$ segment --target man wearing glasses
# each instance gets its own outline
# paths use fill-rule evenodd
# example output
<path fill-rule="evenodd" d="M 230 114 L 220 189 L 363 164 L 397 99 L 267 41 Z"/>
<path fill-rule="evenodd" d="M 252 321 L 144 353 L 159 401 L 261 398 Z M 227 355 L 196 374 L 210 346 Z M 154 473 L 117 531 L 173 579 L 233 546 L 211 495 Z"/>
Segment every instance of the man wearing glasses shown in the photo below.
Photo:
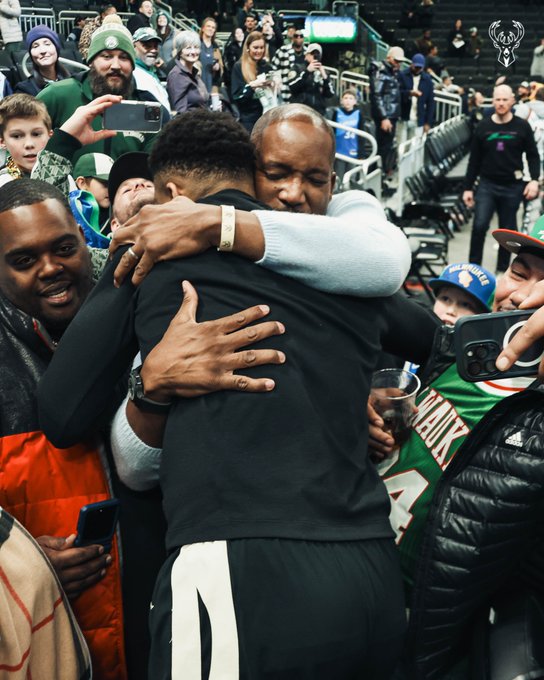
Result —
<path fill-rule="evenodd" d="M 306 65 L 305 59 L 306 49 L 304 42 L 304 33 L 302 29 L 298 29 L 293 33 L 291 45 L 287 45 L 279 48 L 273 58 L 272 63 L 273 69 L 281 74 L 281 96 L 284 103 L 288 103 L 291 98 L 291 93 L 288 82 L 296 77 L 299 71 L 303 70 Z"/>
<path fill-rule="evenodd" d="M 370 92 L 371 114 L 376 125 L 376 137 L 378 148 L 378 152 L 382 159 L 382 164 L 384 171 L 387 175 L 391 174 L 394 166 L 393 145 L 397 120 L 401 117 L 401 101 L 400 86 L 397 77 L 397 73 L 404 58 L 404 52 L 402 48 L 395 46 L 389 49 L 386 59 L 380 62 L 372 62 L 370 69 Z"/>

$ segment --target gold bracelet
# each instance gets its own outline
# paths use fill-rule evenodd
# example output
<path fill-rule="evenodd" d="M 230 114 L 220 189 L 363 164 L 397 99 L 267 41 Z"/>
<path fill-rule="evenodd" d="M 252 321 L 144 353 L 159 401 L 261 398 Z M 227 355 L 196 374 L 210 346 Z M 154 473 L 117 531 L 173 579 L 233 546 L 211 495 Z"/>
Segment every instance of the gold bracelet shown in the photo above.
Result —
<path fill-rule="evenodd" d="M 233 250 L 235 235 L 235 209 L 233 206 L 225 205 L 221 205 L 221 226 L 220 243 L 217 249 L 219 251 L 225 251 L 229 252 Z"/>

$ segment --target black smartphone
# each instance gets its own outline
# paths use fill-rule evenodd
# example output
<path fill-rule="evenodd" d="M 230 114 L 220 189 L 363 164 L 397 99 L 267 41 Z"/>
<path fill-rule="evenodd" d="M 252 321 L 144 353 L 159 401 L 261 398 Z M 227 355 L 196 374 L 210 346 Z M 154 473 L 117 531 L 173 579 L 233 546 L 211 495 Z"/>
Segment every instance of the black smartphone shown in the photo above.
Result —
<path fill-rule="evenodd" d="M 535 310 L 502 312 L 463 317 L 455 323 L 454 339 L 457 367 L 460 375 L 465 381 L 474 382 L 511 377 L 536 375 L 540 361 L 544 352 L 544 338 L 537 341 L 506 371 L 498 371 L 495 365 L 496 358 L 529 318 Z"/>
<path fill-rule="evenodd" d="M 80 547 L 88 545 L 100 544 L 107 548 L 111 547 L 112 540 L 114 535 L 118 519 L 120 502 L 115 498 L 85 505 L 80 510 L 77 527 L 77 536 L 73 546 Z"/>
<path fill-rule="evenodd" d="M 104 111 L 103 118 L 103 129 L 122 131 L 149 132 L 158 132 L 162 126 L 162 108 L 159 102 L 146 101 L 142 102 L 129 100 L 120 102 L 111 106 Z"/>

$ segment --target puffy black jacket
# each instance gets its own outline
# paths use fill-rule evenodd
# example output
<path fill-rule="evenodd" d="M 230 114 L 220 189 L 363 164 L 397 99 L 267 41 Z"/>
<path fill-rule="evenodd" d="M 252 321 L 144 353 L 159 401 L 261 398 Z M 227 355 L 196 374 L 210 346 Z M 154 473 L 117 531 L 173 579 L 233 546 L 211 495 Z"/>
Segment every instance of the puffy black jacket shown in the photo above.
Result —
<path fill-rule="evenodd" d="M 436 489 L 430 510 L 412 597 L 407 662 L 410 679 L 440 680 L 454 663 L 479 642 L 481 657 L 472 660 L 473 677 L 483 680 L 525 680 L 544 677 L 544 520 L 544 387 L 534 385 L 498 403 L 474 429 L 445 471 Z"/>
<path fill-rule="evenodd" d="M 370 93 L 371 111 L 373 119 L 379 124 L 383 119 L 396 120 L 401 117 L 401 104 L 400 85 L 396 73 L 388 62 L 383 61 L 381 62 L 372 62 L 369 70 L 370 84 Z"/>

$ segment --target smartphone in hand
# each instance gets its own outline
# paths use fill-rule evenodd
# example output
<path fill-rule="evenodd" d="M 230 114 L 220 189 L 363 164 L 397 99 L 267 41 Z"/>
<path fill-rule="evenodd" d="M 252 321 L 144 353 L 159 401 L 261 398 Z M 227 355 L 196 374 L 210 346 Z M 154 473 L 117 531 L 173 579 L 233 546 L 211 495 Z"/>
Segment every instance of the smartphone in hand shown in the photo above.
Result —
<path fill-rule="evenodd" d="M 77 547 L 98 544 L 110 549 L 115 530 L 118 519 L 120 503 L 118 499 L 113 498 L 107 500 L 85 505 L 80 510 L 77 528 L 77 536 L 73 546 Z"/>
<path fill-rule="evenodd" d="M 159 102 L 153 101 L 138 101 L 126 100 L 112 105 L 104 111 L 103 118 L 103 129 L 122 131 L 149 132 L 158 132 L 162 126 L 162 108 Z"/>
<path fill-rule="evenodd" d="M 524 310 L 521 311 L 502 312 L 463 317 L 455 323 L 454 340 L 457 366 L 460 376 L 466 381 L 471 382 L 521 376 L 536 376 L 544 350 L 544 339 L 537 340 L 507 371 L 499 371 L 495 365 L 495 361 L 504 348 L 522 327 L 535 310 Z"/>

